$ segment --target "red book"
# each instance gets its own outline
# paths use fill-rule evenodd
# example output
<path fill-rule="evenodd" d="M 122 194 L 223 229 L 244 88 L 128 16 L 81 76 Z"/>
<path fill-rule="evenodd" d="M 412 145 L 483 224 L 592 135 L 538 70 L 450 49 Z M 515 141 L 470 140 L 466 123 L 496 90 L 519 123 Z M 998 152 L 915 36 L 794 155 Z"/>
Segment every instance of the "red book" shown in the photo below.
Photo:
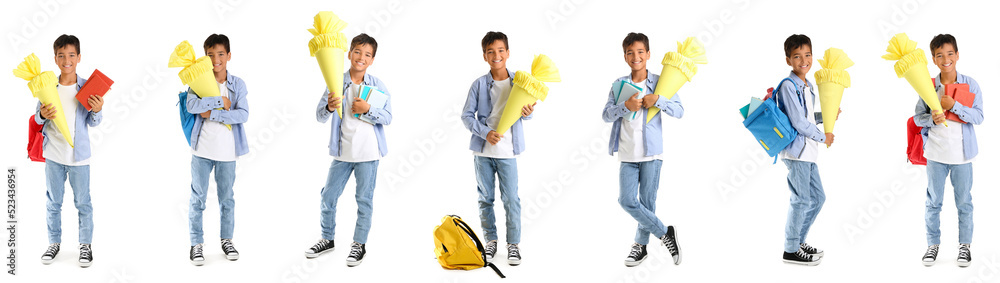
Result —
<path fill-rule="evenodd" d="M 88 80 L 81 88 L 76 96 L 79 102 L 89 111 L 92 109 L 88 102 L 89 97 L 93 95 L 98 95 L 102 97 L 106 94 L 110 87 L 114 82 L 98 70 L 96 68 Z"/>
<path fill-rule="evenodd" d="M 965 84 L 950 84 L 946 85 L 945 94 L 964 106 L 968 107 L 972 107 L 975 98 L 975 94 L 969 91 L 969 85 Z M 954 121 L 965 124 L 966 122 L 961 120 L 958 115 L 949 111 L 946 111 L 946 119 Z"/>

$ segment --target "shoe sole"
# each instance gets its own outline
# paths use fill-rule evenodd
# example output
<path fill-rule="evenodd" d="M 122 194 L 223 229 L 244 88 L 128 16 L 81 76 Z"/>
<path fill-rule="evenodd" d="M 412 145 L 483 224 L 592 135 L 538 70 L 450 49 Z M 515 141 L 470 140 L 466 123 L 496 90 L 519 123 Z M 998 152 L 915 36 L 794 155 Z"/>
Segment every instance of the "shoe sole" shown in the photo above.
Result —
<path fill-rule="evenodd" d="M 486 257 L 486 262 L 491 263 L 492 263 L 495 258 L 493 257 Z"/>
<path fill-rule="evenodd" d="M 639 265 L 646 259 L 644 258 L 637 261 L 625 261 L 625 266 L 628 267 L 634 267 Z"/>
<path fill-rule="evenodd" d="M 922 261 L 922 264 L 927 267 L 933 266 L 935 263 L 935 261 Z"/>
<path fill-rule="evenodd" d="M 200 259 L 202 260 L 191 260 L 191 264 L 193 264 L 195 266 L 201 266 L 205 263 L 204 259 Z"/>
<path fill-rule="evenodd" d="M 226 258 L 231 261 L 234 261 L 239 259 L 239 254 L 234 254 L 236 255 L 226 255 Z"/>
<path fill-rule="evenodd" d="M 508 259 L 508 264 L 512 266 L 517 266 L 521 264 L 521 260 L 514 260 Z"/>
<path fill-rule="evenodd" d="M 42 259 L 41 262 L 42 264 L 47 265 L 51 264 L 54 260 L 55 259 Z"/>
<path fill-rule="evenodd" d="M 347 264 L 348 267 L 354 267 L 359 265 L 363 262 L 363 258 L 362 260 L 354 261 L 355 262 L 348 261 Z"/>
<path fill-rule="evenodd" d="M 783 259 L 783 262 L 789 264 L 799 265 L 806 266 L 816 266 L 820 264 L 821 260 L 814 261 L 808 262 L 799 261 L 791 260 L 787 260 Z"/>
<path fill-rule="evenodd" d="M 967 267 L 971 265 L 971 262 L 959 262 L 957 265 L 960 267 L 964 268 Z"/>
<path fill-rule="evenodd" d="M 316 253 L 311 253 L 307 252 L 305 253 L 305 257 L 309 259 L 315 258 L 323 254 L 334 250 L 334 248 L 332 248 Z"/>
<path fill-rule="evenodd" d="M 79 266 L 83 268 L 86 268 L 91 266 L 92 262 L 79 262 Z"/>

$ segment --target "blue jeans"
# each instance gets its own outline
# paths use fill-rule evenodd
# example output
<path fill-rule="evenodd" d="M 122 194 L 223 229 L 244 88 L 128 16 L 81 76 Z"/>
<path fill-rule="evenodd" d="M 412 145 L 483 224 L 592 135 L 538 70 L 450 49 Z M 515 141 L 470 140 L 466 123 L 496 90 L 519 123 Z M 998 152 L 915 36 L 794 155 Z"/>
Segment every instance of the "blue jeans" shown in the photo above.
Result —
<path fill-rule="evenodd" d="M 791 194 L 789 207 L 785 230 L 784 252 L 793 253 L 800 249 L 800 244 L 804 243 L 810 228 L 814 222 L 825 201 L 825 194 L 816 163 L 811 162 L 782 159 L 788 169 L 787 181 Z"/>
<path fill-rule="evenodd" d="M 225 162 L 217 161 L 196 156 L 192 156 L 191 170 L 192 174 L 191 195 L 190 201 L 189 220 L 190 239 L 192 246 L 203 243 L 202 215 L 206 207 L 207 195 L 209 184 L 209 175 L 214 169 L 220 212 L 220 238 L 227 239 L 233 239 L 235 205 L 233 187 L 235 179 L 235 161 Z"/>
<path fill-rule="evenodd" d="M 950 174 L 954 192 L 954 197 L 958 212 L 959 224 L 959 243 L 964 244 L 971 244 L 973 231 L 973 208 L 971 192 L 973 181 L 973 170 L 972 163 L 957 165 L 944 164 L 928 160 L 927 165 L 928 186 L 925 213 L 925 220 L 928 245 L 935 245 L 940 244 L 940 220 L 939 216 L 942 206 L 945 182 L 946 177 Z"/>
<path fill-rule="evenodd" d="M 364 162 L 345 162 L 334 160 L 330 167 L 325 187 L 321 191 L 321 237 L 328 240 L 334 240 L 336 221 L 336 213 L 337 201 L 343 192 L 351 172 L 354 172 L 356 187 L 357 217 L 353 240 L 361 244 L 365 244 L 371 227 L 373 208 L 373 196 L 376 183 L 377 171 L 379 160 Z"/>
<path fill-rule="evenodd" d="M 46 160 L 45 165 L 45 170 L 47 190 L 46 217 L 50 244 L 61 243 L 61 209 L 64 197 L 65 184 L 68 179 L 73 191 L 74 199 L 74 204 L 78 211 L 79 227 L 79 243 L 88 244 L 92 243 L 93 227 L 93 212 L 90 195 L 90 165 L 78 166 L 69 166 Z"/>
<path fill-rule="evenodd" d="M 520 243 L 521 225 L 521 206 L 518 194 L 518 180 L 516 158 L 494 158 L 475 156 L 474 161 L 477 180 L 479 214 L 486 241 L 498 240 L 494 208 L 495 194 L 495 177 L 499 177 L 499 183 L 501 198 L 506 214 L 506 240 L 508 244 L 516 244 Z"/>
<path fill-rule="evenodd" d="M 635 242 L 642 245 L 648 244 L 650 234 L 660 239 L 666 232 L 666 227 L 655 214 L 657 192 L 662 164 L 662 159 L 643 162 L 621 162 L 620 171 L 620 192 L 618 202 L 627 213 L 639 223 L 636 231 Z"/>

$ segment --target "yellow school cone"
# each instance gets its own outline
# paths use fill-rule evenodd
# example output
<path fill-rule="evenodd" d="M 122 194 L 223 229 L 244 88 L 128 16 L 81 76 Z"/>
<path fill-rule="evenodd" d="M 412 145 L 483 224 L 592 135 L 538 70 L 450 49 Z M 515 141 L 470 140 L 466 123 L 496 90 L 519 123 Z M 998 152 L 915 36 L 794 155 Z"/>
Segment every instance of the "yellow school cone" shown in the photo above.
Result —
<path fill-rule="evenodd" d="M 40 72 L 40 59 L 33 53 L 25 58 L 23 62 L 19 64 L 17 68 L 13 70 L 14 75 L 28 81 L 28 86 L 32 93 L 43 105 L 52 104 L 57 112 L 52 120 L 61 134 L 71 147 L 74 147 L 74 141 L 72 135 L 69 130 L 57 88 L 58 78 L 50 71 Z"/>
<path fill-rule="evenodd" d="M 922 99 L 934 113 L 942 113 L 943 110 L 931 79 L 930 74 L 927 68 L 927 62 L 923 49 L 916 48 L 917 43 L 909 39 L 905 33 L 898 33 L 889 42 L 887 49 L 888 54 L 881 56 L 887 60 L 897 60 L 894 67 L 897 76 L 906 79 Z M 947 121 L 943 124 L 947 127 Z"/>
<path fill-rule="evenodd" d="M 185 40 L 176 46 L 174 51 L 170 56 L 168 67 L 183 67 L 178 75 L 184 85 L 188 85 L 199 98 L 216 97 L 221 96 L 218 84 L 214 76 L 212 60 L 207 56 L 203 56 L 197 59 L 193 47 L 189 42 Z M 226 127 L 231 130 L 232 126 L 227 124 Z M 217 108 L 214 110 L 221 110 L 224 108 Z"/>
<path fill-rule="evenodd" d="M 825 51 L 824 58 L 818 61 L 823 68 L 814 74 L 818 85 L 821 109 L 825 133 L 832 133 L 835 125 L 840 107 L 844 89 L 850 87 L 850 76 L 845 69 L 854 65 L 843 50 L 835 48 L 830 48 Z"/>
<path fill-rule="evenodd" d="M 516 71 L 513 81 L 514 85 L 510 93 L 500 118 L 496 131 L 499 135 L 503 135 L 521 116 L 521 109 L 525 106 L 540 100 L 544 101 L 547 96 L 548 88 L 543 82 L 559 82 L 561 79 L 558 70 L 550 58 L 545 55 L 536 55 L 531 66 L 531 73 L 520 71 Z"/>
<path fill-rule="evenodd" d="M 345 52 L 348 48 L 348 43 L 346 38 L 342 31 L 348 24 L 342 20 L 333 13 L 329 11 L 320 11 L 314 18 L 314 28 L 308 30 L 314 37 L 309 41 L 310 55 L 316 58 L 318 62 L 329 91 L 336 97 L 343 97 L 344 61 Z M 343 118 L 342 111 L 339 107 L 337 110 L 338 117 Z"/>
<path fill-rule="evenodd" d="M 678 41 L 678 48 L 677 52 L 668 52 L 664 57 L 662 62 L 663 68 L 655 89 L 654 93 L 670 100 L 674 94 L 697 73 L 697 68 L 696 64 L 706 64 L 707 62 L 704 46 L 701 41 L 694 37 L 689 37 L 683 43 Z M 646 123 L 650 122 L 655 115 L 661 111 L 656 107 L 650 107 L 648 110 Z"/>

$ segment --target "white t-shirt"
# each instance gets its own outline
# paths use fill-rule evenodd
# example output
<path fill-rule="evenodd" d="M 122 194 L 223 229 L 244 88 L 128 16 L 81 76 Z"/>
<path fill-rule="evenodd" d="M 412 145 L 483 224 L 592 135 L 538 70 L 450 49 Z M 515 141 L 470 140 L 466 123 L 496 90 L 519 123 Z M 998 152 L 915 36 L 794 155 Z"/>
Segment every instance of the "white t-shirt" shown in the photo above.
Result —
<path fill-rule="evenodd" d="M 365 122 L 359 118 L 356 118 L 351 110 L 351 106 L 361 86 L 351 83 L 343 100 L 342 105 L 344 115 L 341 125 L 341 155 L 333 159 L 345 162 L 363 162 L 379 160 L 381 156 L 378 145 L 378 140 L 375 132 L 374 125 Z"/>
<path fill-rule="evenodd" d="M 788 150 L 783 150 L 781 153 L 781 158 L 783 159 L 813 162 L 817 162 L 820 143 L 809 138 L 805 138 L 805 144 L 801 156 L 797 157 L 794 156 L 795 153 L 788 152 Z M 807 85 L 803 92 L 803 97 L 806 107 L 805 112 L 810 125 L 816 125 L 816 121 L 814 111 L 814 99 L 810 89 Z M 798 103 L 796 102 L 784 102 L 789 103 Z"/>
<path fill-rule="evenodd" d="M 497 130 L 500 119 L 512 88 L 510 78 L 500 81 L 495 81 L 490 90 L 490 99 L 492 103 L 492 109 L 490 114 L 487 118 L 486 124 L 491 129 Z M 515 158 L 513 143 L 511 138 L 512 132 L 508 130 L 496 145 L 492 145 L 488 141 L 484 143 L 483 153 L 473 151 L 475 156 L 495 158 Z"/>
<path fill-rule="evenodd" d="M 217 161 L 228 162 L 237 160 L 234 132 L 227 128 L 225 124 L 207 119 L 204 119 L 200 132 L 196 149 L 192 150 L 195 156 Z M 226 84 L 219 84 L 220 94 L 223 97 L 229 98 L 230 94 Z"/>
<path fill-rule="evenodd" d="M 74 161 L 74 151 L 67 140 L 58 129 L 54 122 L 47 122 L 43 129 L 48 140 L 48 144 L 43 149 L 43 157 L 47 160 L 69 166 L 78 166 L 89 165 L 89 158 L 78 162 Z M 70 139 L 75 138 L 75 130 L 77 114 L 77 109 L 80 105 L 76 98 L 78 92 L 76 84 L 69 86 L 60 85 L 56 86 L 62 107 L 62 112 L 55 115 L 61 115 L 65 117 L 69 132 L 71 135 Z"/>
<path fill-rule="evenodd" d="M 619 138 L 619 143 L 618 154 L 620 162 L 642 162 L 656 160 L 662 160 L 662 154 L 658 154 L 653 156 L 645 156 L 645 147 L 643 135 L 643 129 L 647 120 L 642 116 L 640 116 L 630 121 L 623 118 Z M 645 88 L 640 86 L 639 93 L 645 94 Z M 640 109 L 640 113 L 645 112 L 649 112 L 644 109 Z"/>
<path fill-rule="evenodd" d="M 924 151 L 924 157 L 929 160 L 945 164 L 963 164 L 973 162 L 974 159 L 965 159 L 964 154 L 963 133 L 962 131 L 963 125 L 959 123 L 952 123 L 948 126 L 941 124 L 930 127 L 927 140 Z M 945 87 L 938 87 L 938 96 L 943 95 Z"/>

